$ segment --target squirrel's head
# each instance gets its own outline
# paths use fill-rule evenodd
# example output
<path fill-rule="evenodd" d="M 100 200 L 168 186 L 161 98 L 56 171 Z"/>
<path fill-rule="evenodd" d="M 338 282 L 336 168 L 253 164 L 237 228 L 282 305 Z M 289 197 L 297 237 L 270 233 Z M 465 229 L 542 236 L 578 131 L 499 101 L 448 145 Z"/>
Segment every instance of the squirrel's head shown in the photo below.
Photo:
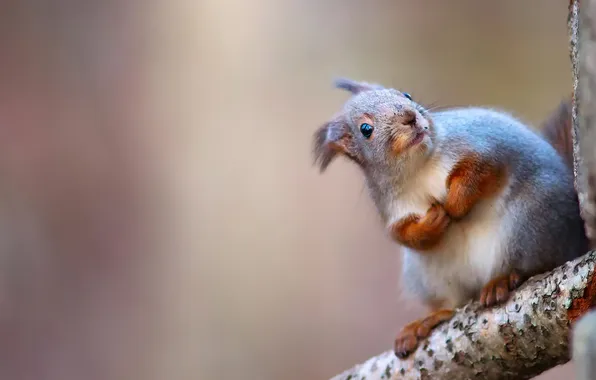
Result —
<path fill-rule="evenodd" d="M 377 85 L 354 81 L 347 79 L 338 79 L 335 83 L 336 87 L 350 91 L 353 95 L 345 104 L 343 110 L 317 130 L 314 137 L 314 150 L 315 162 L 321 171 L 325 170 L 332 160 L 339 155 L 345 157 L 359 165 L 367 173 L 382 171 L 386 175 L 396 175 L 401 172 L 413 169 L 432 150 L 434 141 L 434 131 L 432 119 L 426 109 L 415 102 L 409 94 Z"/>

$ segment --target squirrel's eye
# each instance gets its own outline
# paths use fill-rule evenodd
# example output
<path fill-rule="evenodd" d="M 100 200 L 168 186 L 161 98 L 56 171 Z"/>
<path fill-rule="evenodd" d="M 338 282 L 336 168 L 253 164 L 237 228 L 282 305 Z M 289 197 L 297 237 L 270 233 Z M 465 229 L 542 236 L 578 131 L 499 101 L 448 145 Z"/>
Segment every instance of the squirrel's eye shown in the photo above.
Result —
<path fill-rule="evenodd" d="M 360 125 L 360 130 L 363 136 L 368 139 L 372 135 L 373 129 L 373 128 L 370 124 L 364 123 Z"/>
<path fill-rule="evenodd" d="M 412 100 L 412 96 L 408 93 L 406 92 L 402 92 L 402 93 L 407 99 Z"/>

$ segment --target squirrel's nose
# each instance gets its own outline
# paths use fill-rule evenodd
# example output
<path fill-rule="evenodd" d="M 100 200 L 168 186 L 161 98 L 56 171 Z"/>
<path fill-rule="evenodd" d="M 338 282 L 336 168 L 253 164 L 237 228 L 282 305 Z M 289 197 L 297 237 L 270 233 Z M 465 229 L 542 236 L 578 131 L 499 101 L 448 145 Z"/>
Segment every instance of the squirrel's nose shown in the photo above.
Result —
<path fill-rule="evenodd" d="M 412 110 L 405 110 L 403 111 L 402 122 L 403 124 L 412 126 L 416 124 L 417 119 L 416 112 Z"/>

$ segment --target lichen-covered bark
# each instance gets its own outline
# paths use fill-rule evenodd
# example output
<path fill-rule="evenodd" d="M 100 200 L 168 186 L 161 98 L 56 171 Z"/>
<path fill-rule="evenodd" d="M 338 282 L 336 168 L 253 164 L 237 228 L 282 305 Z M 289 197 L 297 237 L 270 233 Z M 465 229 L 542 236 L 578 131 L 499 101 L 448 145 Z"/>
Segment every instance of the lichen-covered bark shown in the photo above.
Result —
<path fill-rule="evenodd" d="M 596 255 L 593 251 L 550 272 L 530 279 L 504 305 L 489 309 L 482 309 L 476 301 L 459 310 L 451 321 L 436 328 L 428 339 L 423 342 L 415 353 L 405 360 L 400 360 L 390 350 L 333 378 L 335 380 L 428 379 L 500 379 L 529 379 L 552 367 L 569 361 L 569 338 L 572 324 L 580 316 L 584 314 L 596 298 L 596 279 L 594 275 Z"/>

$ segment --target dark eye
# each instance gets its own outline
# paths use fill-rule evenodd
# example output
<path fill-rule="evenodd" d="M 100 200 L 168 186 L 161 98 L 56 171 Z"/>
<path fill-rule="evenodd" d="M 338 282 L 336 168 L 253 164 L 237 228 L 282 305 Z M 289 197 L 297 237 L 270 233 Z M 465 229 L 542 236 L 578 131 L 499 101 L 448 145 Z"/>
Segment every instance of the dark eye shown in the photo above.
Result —
<path fill-rule="evenodd" d="M 412 96 L 408 93 L 406 92 L 401 93 L 407 98 L 407 99 L 412 100 Z"/>
<path fill-rule="evenodd" d="M 373 128 L 370 124 L 364 123 L 360 125 L 360 130 L 363 136 L 368 139 L 372 135 L 373 129 Z"/>

